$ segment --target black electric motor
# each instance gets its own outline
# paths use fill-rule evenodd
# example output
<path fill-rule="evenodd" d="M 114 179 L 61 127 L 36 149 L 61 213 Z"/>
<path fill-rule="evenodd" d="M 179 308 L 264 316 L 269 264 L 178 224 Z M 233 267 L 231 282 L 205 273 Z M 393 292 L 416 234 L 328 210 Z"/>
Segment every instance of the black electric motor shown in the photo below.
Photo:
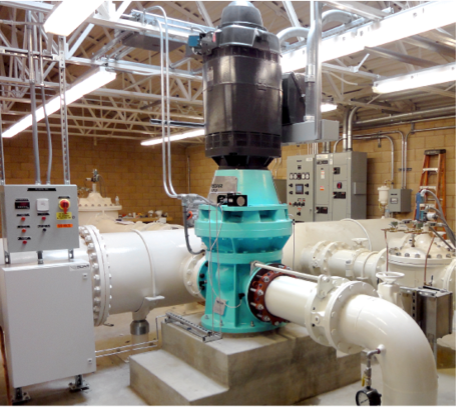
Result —
<path fill-rule="evenodd" d="M 204 57 L 203 75 L 204 79 L 203 92 L 206 127 L 206 156 L 214 159 L 221 169 L 265 169 L 273 159 L 281 156 L 282 104 L 282 73 L 280 63 L 280 45 L 277 37 L 264 28 L 260 12 L 250 2 L 234 1 L 223 10 L 220 26 L 216 30 L 201 36 L 198 46 L 193 50 Z"/>

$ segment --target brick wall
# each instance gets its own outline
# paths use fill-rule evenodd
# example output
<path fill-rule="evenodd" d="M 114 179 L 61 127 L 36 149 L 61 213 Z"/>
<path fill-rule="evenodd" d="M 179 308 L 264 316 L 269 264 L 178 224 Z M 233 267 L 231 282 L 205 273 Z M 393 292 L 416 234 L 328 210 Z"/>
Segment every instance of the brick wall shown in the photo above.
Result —
<path fill-rule="evenodd" d="M 71 137 L 70 144 L 71 182 L 83 187 L 86 176 L 90 177 L 93 169 L 97 168 L 106 181 L 108 196 L 114 200 L 115 196 L 119 196 L 124 212 L 146 212 L 150 209 L 167 211 L 176 224 L 181 224 L 181 207 L 178 201 L 167 197 L 162 186 L 161 147 L 143 147 L 136 141 L 114 139 L 110 140 L 98 140 L 96 146 L 92 138 Z M 448 219 L 455 229 L 456 188 L 456 161 L 455 157 L 456 135 L 455 129 L 445 130 L 413 134 L 409 137 L 408 166 L 413 170 L 407 174 L 407 186 L 415 191 L 418 187 L 422 167 L 424 150 L 431 148 L 446 148 L 447 207 L 446 211 Z M 217 168 L 216 164 L 205 156 L 203 145 L 193 146 L 186 149 L 173 144 L 173 176 L 174 185 L 178 193 L 187 192 L 187 157 L 189 157 L 190 167 L 191 192 L 207 196 L 214 172 Z M 378 207 L 378 188 L 386 180 L 390 178 L 390 144 L 383 139 L 380 148 L 376 139 L 372 141 L 354 141 L 354 150 L 368 152 L 368 218 L 377 218 L 382 215 Z M 34 183 L 32 140 L 29 132 L 4 141 L 7 184 Z M 270 168 L 276 167 L 276 178 L 286 178 L 286 158 L 289 156 L 309 153 L 311 147 L 307 145 L 283 147 L 282 152 L 282 163 L 277 167 L 274 162 Z M 52 183 L 62 183 L 61 141 L 55 136 L 54 141 Z M 401 166 L 401 144 L 399 136 L 393 134 L 395 146 L 395 187 L 400 187 L 401 177 L 397 171 Z M 45 177 L 47 156 L 46 139 L 40 134 L 40 146 L 42 181 Z M 417 129 L 455 125 L 454 119 L 419 123 L 415 125 Z M 410 129 L 410 125 L 381 128 L 366 130 L 363 134 L 397 129 L 407 133 Z M 397 218 L 410 218 L 414 214 L 398 214 Z M 86 181 L 86 186 L 90 188 L 90 183 Z M 355 135 L 363 133 L 358 131 Z"/>
<path fill-rule="evenodd" d="M 408 140 L 407 166 L 413 170 L 407 173 L 407 187 L 413 190 L 412 199 L 412 208 L 415 201 L 414 195 L 418 189 L 425 149 L 438 148 L 446 148 L 446 216 L 453 229 L 455 229 L 456 212 L 456 129 L 451 129 L 417 133 L 411 135 Z M 378 140 L 362 141 L 355 141 L 353 147 L 355 151 L 363 151 L 368 153 L 368 218 L 380 218 L 382 213 L 378 206 L 378 193 L 377 188 L 382 185 L 385 180 L 390 179 L 391 149 L 389 141 L 382 139 L 381 147 L 378 146 Z M 205 157 L 204 146 L 199 146 L 188 148 L 191 167 L 191 191 L 202 195 L 207 196 L 214 172 L 217 168 L 213 161 Z M 280 165 L 273 163 L 270 167 L 278 179 L 286 179 L 286 164 L 288 156 L 310 153 L 311 146 L 306 145 L 299 146 L 287 146 L 282 149 L 282 161 Z M 401 166 L 401 138 L 396 134 L 392 134 L 395 148 L 395 188 L 401 188 L 401 175 L 398 171 Z M 382 128 L 377 128 L 354 132 L 354 136 L 378 132 L 387 132 L 394 130 L 399 130 L 407 134 L 411 128 L 408 124 Z M 424 122 L 415 124 L 415 130 L 455 125 L 455 119 L 446 119 L 444 120 Z M 399 219 L 410 218 L 414 216 L 413 212 L 408 214 L 396 214 Z M 341 151 L 341 144 L 337 150 Z"/>
<path fill-rule="evenodd" d="M 162 210 L 169 213 L 174 223 L 181 224 L 181 202 L 167 197 L 162 186 L 162 156 L 160 147 L 142 147 L 138 141 L 113 139 L 109 140 L 98 140 L 96 145 L 92 138 L 82 137 L 70 137 L 70 161 L 71 183 L 91 188 L 91 182 L 85 182 L 86 177 L 91 177 L 93 168 L 97 169 L 106 182 L 107 194 L 114 201 L 115 196 L 119 196 L 120 202 L 123 207 L 122 213 L 139 212 L 145 213 L 149 210 Z M 27 184 L 34 183 L 34 172 L 32 138 L 30 133 L 24 133 L 9 139 L 4 139 L 6 184 Z M 175 145 L 172 152 L 174 169 L 173 178 L 174 185 L 178 193 L 187 192 L 185 149 Z M 60 137 L 56 136 L 53 140 L 53 166 L 51 183 L 63 183 L 62 151 Z M 45 136 L 40 134 L 39 144 L 40 150 L 42 183 L 45 182 L 47 162 L 47 144 Z"/>

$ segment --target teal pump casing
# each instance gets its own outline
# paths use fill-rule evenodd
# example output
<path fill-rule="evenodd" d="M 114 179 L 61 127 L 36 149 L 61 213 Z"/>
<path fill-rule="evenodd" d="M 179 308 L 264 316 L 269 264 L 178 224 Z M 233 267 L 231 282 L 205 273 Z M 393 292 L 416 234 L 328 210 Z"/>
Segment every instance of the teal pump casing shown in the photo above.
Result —
<path fill-rule="evenodd" d="M 199 217 L 195 225 L 195 232 L 203 241 L 207 248 L 206 257 L 207 262 L 203 265 L 200 275 L 200 288 L 206 299 L 205 314 L 202 319 L 202 324 L 205 328 L 228 333 L 243 333 L 267 331 L 276 328 L 281 324 L 263 321 L 253 313 L 248 303 L 248 294 L 253 273 L 251 263 L 257 261 L 267 264 L 281 262 L 283 248 L 291 234 L 292 223 L 288 215 L 287 205 L 279 204 L 272 176 L 270 171 L 249 169 L 243 170 L 217 170 L 214 176 L 237 178 L 237 192 L 248 195 L 248 207 L 239 207 L 200 205 L 199 210 Z"/>

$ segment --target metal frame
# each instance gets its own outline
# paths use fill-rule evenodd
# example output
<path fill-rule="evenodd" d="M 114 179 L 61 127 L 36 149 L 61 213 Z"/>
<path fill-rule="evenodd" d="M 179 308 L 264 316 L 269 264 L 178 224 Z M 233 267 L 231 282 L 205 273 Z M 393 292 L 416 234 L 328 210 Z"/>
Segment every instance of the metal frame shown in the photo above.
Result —
<path fill-rule="evenodd" d="M 60 83 L 55 82 L 55 77 L 72 82 L 71 69 L 62 74 L 62 64 L 85 66 L 105 66 L 122 73 L 118 78 L 122 84 L 115 89 L 99 89 L 71 106 L 67 114 L 50 116 L 51 120 L 60 119 L 63 132 L 63 154 L 68 146 L 68 136 L 138 138 L 155 133 L 146 118 L 160 117 L 159 101 L 160 97 L 156 78 L 160 76 L 160 68 L 152 63 L 153 53 L 137 62 L 131 54 L 137 54 L 135 49 L 119 44 L 123 34 L 115 36 L 115 31 L 134 32 L 155 36 L 159 34 L 156 21 L 162 21 L 162 16 L 146 13 L 142 22 L 143 8 L 140 2 L 122 1 L 103 6 L 68 38 L 63 64 L 57 40 L 39 29 L 44 40 L 45 49 L 43 57 L 47 65 L 44 73 L 46 92 L 63 91 Z M 455 92 L 435 86 L 387 96 L 373 98 L 372 83 L 385 78 L 363 68 L 364 59 L 359 61 L 343 56 L 331 62 L 322 64 L 327 89 L 337 103 L 385 112 L 406 112 L 410 109 L 404 101 L 409 95 L 432 94 L 455 99 Z M 398 2 L 403 10 L 393 14 L 391 7 L 381 10 L 356 2 L 326 2 L 333 7 L 344 9 L 362 17 L 347 24 L 326 31 L 323 37 L 323 53 L 330 47 L 337 48 L 341 41 L 354 42 L 353 53 L 363 50 L 358 41 L 361 33 L 381 36 L 386 41 L 392 41 L 387 35 L 394 25 L 405 26 L 416 13 L 421 18 L 442 13 L 445 25 L 452 18 L 450 10 L 454 2 L 445 1 L 425 3 L 409 8 L 406 2 Z M 0 28 L 0 75 L 0 93 L 2 101 L 4 124 L 11 123 L 4 116 L 19 114 L 20 109 L 12 110 L 15 103 L 31 103 L 27 97 L 28 71 L 20 54 L 24 54 L 25 46 L 19 43 L 21 29 L 13 25 L 8 33 Z M 171 66 L 172 117 L 202 121 L 202 78 L 194 61 L 189 59 L 180 51 L 172 52 L 172 57 L 180 55 Z M 438 53 L 447 61 L 453 61 L 457 41 L 446 31 L 440 28 L 428 32 L 428 38 L 417 33 L 398 42 L 398 52 L 382 49 L 386 57 L 395 58 L 410 65 L 405 67 L 410 73 L 413 69 L 411 64 L 418 65 L 417 59 L 408 55 L 402 43 L 409 44 Z M 190 33 L 212 30 L 213 22 L 204 2 L 194 2 L 194 8 L 174 3 L 169 5 L 193 22 L 186 22 L 170 17 L 170 38 L 184 43 Z M 31 10 L 33 23 L 40 21 L 40 13 L 48 14 L 53 7 L 50 3 L 12 0 L 0 4 L 9 9 L 9 18 L 16 21 L 17 9 Z M 293 25 L 303 25 L 291 1 L 262 3 Z M 300 41 L 286 47 L 284 59 L 301 57 L 306 45 Z M 99 33 L 94 39 L 97 27 L 102 28 L 108 41 L 106 46 L 98 46 L 102 38 Z M 366 51 L 375 55 L 379 50 L 371 45 Z M 68 165 L 64 169 L 64 178 L 69 179 L 70 173 Z M 9 57 L 11 61 L 8 73 L 4 64 Z M 71 111 L 75 109 L 83 109 L 81 114 Z M 56 122 L 52 122 L 51 127 L 56 128 Z M 383 7 L 385 3 L 376 5 Z"/>

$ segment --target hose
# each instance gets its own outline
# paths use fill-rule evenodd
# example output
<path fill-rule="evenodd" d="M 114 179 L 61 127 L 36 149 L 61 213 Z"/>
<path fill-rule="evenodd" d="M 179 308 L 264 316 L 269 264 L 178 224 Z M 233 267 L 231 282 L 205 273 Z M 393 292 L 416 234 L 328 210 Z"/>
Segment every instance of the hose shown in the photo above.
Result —
<path fill-rule="evenodd" d="M 183 218 L 184 232 L 186 245 L 189 252 L 190 253 L 194 255 L 197 255 L 205 253 L 205 252 L 204 248 L 199 251 L 193 251 L 190 245 L 189 240 L 188 226 L 187 217 L 187 212 L 186 207 L 183 206 Z"/>
<path fill-rule="evenodd" d="M 50 128 L 49 120 L 46 109 L 46 103 L 44 87 L 43 85 L 41 88 L 42 103 L 43 107 L 44 116 L 46 127 L 48 142 L 48 166 L 47 171 L 46 184 L 50 184 L 52 165 L 52 140 Z"/>

